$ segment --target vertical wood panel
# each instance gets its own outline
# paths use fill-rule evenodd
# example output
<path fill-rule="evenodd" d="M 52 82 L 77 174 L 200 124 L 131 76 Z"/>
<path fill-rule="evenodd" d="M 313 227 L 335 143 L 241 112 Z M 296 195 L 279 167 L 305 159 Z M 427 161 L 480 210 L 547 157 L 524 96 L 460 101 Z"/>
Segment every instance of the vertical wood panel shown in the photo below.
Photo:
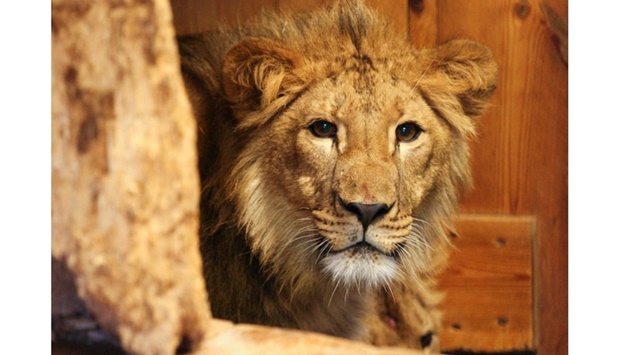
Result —
<path fill-rule="evenodd" d="M 228 0 L 224 1 L 210 0 L 171 0 L 171 4 L 173 13 L 174 24 L 177 34 L 182 35 L 202 32 L 216 28 L 219 26 L 226 26 L 230 27 L 242 23 L 246 22 L 258 14 L 263 8 L 270 9 L 277 8 L 277 0 Z"/>
<path fill-rule="evenodd" d="M 417 48 L 431 47 L 437 44 L 437 0 L 411 0 L 409 3 L 409 38 Z"/>
<path fill-rule="evenodd" d="M 277 0 L 278 4 L 278 8 L 284 11 L 306 11 L 334 2 L 331 0 L 306 0 L 302 1 L 296 0 Z"/>
<path fill-rule="evenodd" d="M 302 11 L 310 10 L 326 4 L 331 3 L 335 0 L 306 0 L 302 1 L 294 0 L 192 0 L 171 0 L 174 17 L 174 23 L 177 33 L 181 35 L 201 32 L 221 26 L 233 26 L 237 24 L 243 24 L 257 15 L 264 9 L 274 9 Z M 407 33 L 408 25 L 408 0 L 367 0 L 367 4 L 391 20 L 395 27 L 403 33 Z"/>
<path fill-rule="evenodd" d="M 473 172 L 475 187 L 462 204 L 462 211 L 470 213 L 485 213 L 528 214 L 537 216 L 539 237 L 535 253 L 536 303 L 539 354 L 567 354 L 567 309 L 568 305 L 567 286 L 567 161 L 567 67 L 559 49 L 557 33 L 542 9 L 543 3 L 561 19 L 567 12 L 566 0 L 547 2 L 536 0 L 472 0 L 468 1 L 444 0 L 437 3 L 437 38 L 439 42 L 456 37 L 468 37 L 484 43 L 491 48 L 499 63 L 500 73 L 497 93 L 492 100 L 492 106 L 479 122 L 479 135 L 472 147 Z"/>

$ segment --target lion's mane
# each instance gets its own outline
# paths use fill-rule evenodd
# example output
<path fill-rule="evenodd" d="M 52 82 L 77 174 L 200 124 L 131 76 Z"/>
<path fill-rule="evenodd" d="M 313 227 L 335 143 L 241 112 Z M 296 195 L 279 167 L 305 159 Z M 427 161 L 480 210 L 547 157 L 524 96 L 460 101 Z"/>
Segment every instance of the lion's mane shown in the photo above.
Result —
<path fill-rule="evenodd" d="M 266 13 L 249 26 L 179 38 L 184 78 L 198 124 L 198 145 L 202 185 L 201 214 L 202 252 L 213 315 L 230 320 L 310 330 L 353 338 L 366 337 L 361 323 L 376 290 L 391 292 L 390 283 L 401 283 L 434 307 L 433 276 L 445 261 L 449 244 L 448 234 L 460 193 L 471 186 L 468 141 L 475 131 L 475 122 L 495 88 L 497 66 L 488 48 L 469 40 L 456 40 L 431 48 L 418 50 L 360 1 L 341 1 L 328 8 L 301 14 Z M 357 110 L 370 116 L 389 111 L 385 102 L 393 102 L 400 115 L 416 106 L 428 126 L 418 148 L 410 148 L 409 142 L 397 143 L 391 156 L 404 155 L 411 162 L 392 164 L 388 153 L 378 150 L 378 142 L 356 143 L 351 122 L 338 126 L 350 128 L 347 147 L 357 147 L 357 155 L 340 168 L 343 157 L 354 154 L 344 148 L 345 137 L 319 139 L 299 128 L 305 112 L 329 106 L 312 98 L 328 97 L 344 108 L 355 95 L 363 95 Z M 345 199 L 371 201 L 378 195 L 395 196 L 398 212 L 388 204 L 380 211 L 386 223 L 401 221 L 401 226 L 384 225 L 382 230 L 401 228 L 410 232 L 393 242 L 376 237 L 375 245 L 383 252 L 350 251 L 351 258 L 329 254 L 343 244 L 342 251 L 350 248 L 337 225 L 349 226 L 362 220 L 356 206 Z M 385 170 L 379 170 L 361 154 L 376 154 Z M 336 168 L 356 172 L 354 177 L 337 175 Z M 389 92 L 374 88 L 381 85 L 395 88 Z M 375 188 L 362 194 L 358 190 L 374 184 Z M 320 166 L 333 164 L 333 169 L 325 173 Z M 379 271 L 372 265 L 378 257 L 381 261 Z M 359 225 L 349 236 L 361 233 Z M 414 161 L 426 153 L 423 163 Z M 373 228 L 364 223 L 364 233 Z M 371 255 L 360 261 L 358 255 Z"/>

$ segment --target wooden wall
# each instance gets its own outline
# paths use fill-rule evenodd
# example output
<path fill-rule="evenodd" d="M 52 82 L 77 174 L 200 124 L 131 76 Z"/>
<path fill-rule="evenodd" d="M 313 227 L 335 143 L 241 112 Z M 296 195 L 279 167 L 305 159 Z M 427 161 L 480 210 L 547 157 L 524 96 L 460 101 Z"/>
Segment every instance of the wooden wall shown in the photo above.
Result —
<path fill-rule="evenodd" d="M 498 223 L 508 229 L 512 217 L 531 216 L 536 221 L 533 238 L 534 316 L 534 347 L 543 355 L 567 354 L 568 350 L 567 238 L 568 210 L 568 100 L 567 27 L 568 6 L 566 0 L 541 1 L 537 0 L 428 0 L 410 2 L 410 38 L 418 45 L 428 45 L 456 37 L 468 37 L 487 44 L 496 56 L 500 70 L 498 89 L 491 102 L 493 107 L 479 121 L 479 135 L 472 148 L 472 163 L 475 188 L 462 203 L 462 212 L 476 215 L 493 214 L 496 228 Z"/>
<path fill-rule="evenodd" d="M 206 0 L 171 0 L 174 18 L 174 22 L 178 34 L 189 34 L 203 31 L 223 25 L 234 25 L 249 20 L 263 9 L 271 9 L 294 10 L 302 11 L 311 9 L 324 4 L 332 2 L 331 0 Z M 407 0 L 367 0 L 367 3 L 393 19 L 394 24 L 403 31 L 407 31 L 408 21 Z"/>
<path fill-rule="evenodd" d="M 491 102 L 492 106 L 479 121 L 479 135 L 472 145 L 472 164 L 475 187 L 465 198 L 461 206 L 463 215 L 459 222 L 459 237 L 452 266 L 440 281 L 447 293 L 443 340 L 444 350 L 459 348 L 480 351 L 498 351 L 534 349 L 541 355 L 568 354 L 567 236 L 568 175 L 568 87 L 567 30 L 568 0 L 368 0 L 369 4 L 394 20 L 395 25 L 408 32 L 411 40 L 419 47 L 430 46 L 455 37 L 465 37 L 480 41 L 491 48 L 500 66 L 498 89 Z M 199 32 L 222 24 L 246 21 L 262 8 L 309 9 L 329 0 L 172 0 L 175 27 L 180 34 Z"/>

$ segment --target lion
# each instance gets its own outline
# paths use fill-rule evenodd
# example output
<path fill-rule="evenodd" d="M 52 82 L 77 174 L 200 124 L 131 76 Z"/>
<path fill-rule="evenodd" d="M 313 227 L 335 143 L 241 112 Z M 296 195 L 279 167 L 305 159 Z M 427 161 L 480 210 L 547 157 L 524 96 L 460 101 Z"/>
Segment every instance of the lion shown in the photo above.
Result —
<path fill-rule="evenodd" d="M 372 341 L 367 319 L 376 311 L 378 293 L 397 298 L 398 289 L 412 294 L 419 309 L 419 347 L 429 347 L 437 333 L 438 315 L 434 277 L 449 253 L 451 222 L 460 194 L 471 186 L 468 142 L 475 133 L 475 124 L 496 87 L 497 66 L 489 48 L 472 40 L 456 39 L 432 48 L 417 49 L 380 16 L 359 1 L 344 1 L 307 13 L 265 13 L 248 26 L 179 37 L 183 76 L 198 125 L 199 168 L 202 184 L 201 213 L 201 250 L 213 316 L 234 321 L 312 331 L 353 339 Z"/>

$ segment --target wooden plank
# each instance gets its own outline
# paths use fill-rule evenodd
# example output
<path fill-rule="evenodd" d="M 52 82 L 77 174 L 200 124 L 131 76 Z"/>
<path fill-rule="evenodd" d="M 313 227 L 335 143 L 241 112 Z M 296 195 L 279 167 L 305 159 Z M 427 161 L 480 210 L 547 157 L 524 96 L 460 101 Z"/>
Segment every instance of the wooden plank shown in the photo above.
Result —
<path fill-rule="evenodd" d="M 417 48 L 431 47 L 437 45 L 437 0 L 412 0 L 410 4 L 408 12 L 409 18 L 409 38 Z"/>
<path fill-rule="evenodd" d="M 174 24 L 177 34 L 182 35 L 202 32 L 214 29 L 220 26 L 229 27 L 246 22 L 258 14 L 263 9 L 273 9 L 277 7 L 277 0 L 228 0 L 224 1 L 210 0 L 170 0 L 173 13 Z"/>
<path fill-rule="evenodd" d="M 173 21 L 176 33 L 179 35 L 183 35 L 202 32 L 213 28 L 216 23 L 217 15 L 214 2 L 210 1 L 190 0 L 170 0 L 171 7 L 173 14 Z"/>
<path fill-rule="evenodd" d="M 468 213 L 492 213 L 536 216 L 539 234 L 545 236 L 538 241 L 535 271 L 538 284 L 535 299 L 537 303 L 537 350 L 540 355 L 566 354 L 568 350 L 568 121 L 568 78 L 567 61 L 562 50 L 562 27 L 567 25 L 567 0 L 544 1 L 540 0 L 443 0 L 437 2 L 437 42 L 457 37 L 465 37 L 480 41 L 490 47 L 498 62 L 499 68 L 498 88 L 491 102 L 491 107 L 478 122 L 479 134 L 472 144 L 472 171 L 475 188 L 461 204 L 461 211 Z"/>
<path fill-rule="evenodd" d="M 441 338 L 442 351 L 461 350 L 492 352 L 533 349 L 534 345 L 533 327 L 532 274 L 532 243 L 535 233 L 535 219 L 531 217 L 496 215 L 461 215 L 458 220 L 456 226 L 459 237 L 455 239 L 456 250 L 449 262 L 449 266 L 439 279 L 440 289 L 446 293 L 446 298 L 443 306 L 444 314 Z"/>
<path fill-rule="evenodd" d="M 181 35 L 201 32 L 213 29 L 219 26 L 230 26 L 247 22 L 260 13 L 261 9 L 280 9 L 286 11 L 292 10 L 297 11 L 307 11 L 332 2 L 334 0 L 307 0 L 303 1 L 289 0 L 229 0 L 225 1 L 211 0 L 170 0 L 174 16 L 174 25 L 178 34 Z M 367 0 L 367 4 L 391 20 L 394 26 L 402 33 L 408 33 L 408 0 Z"/>

